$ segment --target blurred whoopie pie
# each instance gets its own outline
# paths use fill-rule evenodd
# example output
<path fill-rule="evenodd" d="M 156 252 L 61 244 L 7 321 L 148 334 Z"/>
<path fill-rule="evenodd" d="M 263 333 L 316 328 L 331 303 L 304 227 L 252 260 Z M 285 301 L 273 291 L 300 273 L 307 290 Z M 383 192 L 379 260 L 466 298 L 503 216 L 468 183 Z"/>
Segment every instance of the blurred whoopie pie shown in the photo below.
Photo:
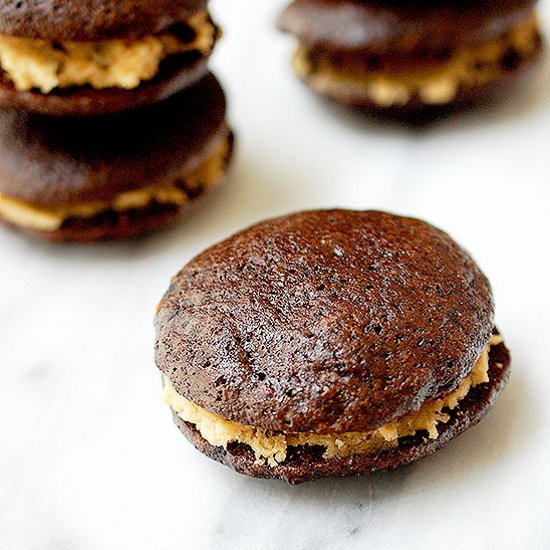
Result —
<path fill-rule="evenodd" d="M 294 0 L 280 17 L 279 28 L 298 37 L 299 45 L 293 63 L 295 71 L 313 90 L 342 104 L 395 114 L 409 114 L 420 111 L 442 111 L 442 107 L 456 106 L 475 102 L 507 89 L 508 84 L 539 57 L 542 49 L 541 35 L 535 9 L 536 0 L 478 0 L 474 1 L 430 0 L 420 3 L 408 3 L 401 0 Z"/>
<path fill-rule="evenodd" d="M 192 202 L 219 183 L 224 177 L 232 153 L 233 137 L 225 121 L 225 95 L 214 75 L 208 75 L 198 83 L 161 103 L 141 109 L 97 118 L 55 118 L 15 112 L 0 112 L 0 220 L 30 235 L 53 241 L 71 241 L 80 242 L 138 236 L 167 224 Z"/>
<path fill-rule="evenodd" d="M 324 477 L 360 475 L 403 465 L 432 454 L 486 415 L 506 383 L 510 372 L 510 356 L 494 324 L 494 308 L 490 285 L 470 255 L 443 232 L 422 221 L 381 212 L 334 210 L 304 212 L 266 221 L 241 232 L 203 252 L 180 271 L 159 304 L 156 317 L 156 363 L 164 376 L 164 395 L 179 428 L 201 452 L 243 474 L 298 483 Z"/>
<path fill-rule="evenodd" d="M 207 60 L 220 33 L 206 10 L 206 0 L 100 0 L 92 2 L 82 2 L 75 0 L 9 0 L 0 4 L 0 107 L 16 108 L 52 115 L 94 115 L 112 113 L 153 103 L 166 98 L 198 80 L 207 73 Z"/>

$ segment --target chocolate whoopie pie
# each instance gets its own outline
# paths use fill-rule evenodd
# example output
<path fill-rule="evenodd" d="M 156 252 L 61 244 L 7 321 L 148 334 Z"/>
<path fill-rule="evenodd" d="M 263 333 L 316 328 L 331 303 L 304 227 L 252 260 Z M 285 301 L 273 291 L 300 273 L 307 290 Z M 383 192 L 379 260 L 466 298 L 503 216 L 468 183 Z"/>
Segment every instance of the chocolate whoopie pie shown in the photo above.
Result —
<path fill-rule="evenodd" d="M 166 98 L 197 81 L 207 73 L 207 61 L 220 34 L 218 27 L 213 23 L 206 9 L 206 0 L 100 0 L 92 2 L 80 2 L 76 0 L 9 0 L 0 4 L 0 107 L 26 110 L 49 115 L 95 115 L 112 113 L 153 103 Z"/>
<path fill-rule="evenodd" d="M 141 110 L 94 118 L 55 118 L 15 112 L 0 112 L 0 220 L 31 235 L 54 241 L 87 241 L 133 237 L 165 225 L 192 202 L 219 183 L 224 177 L 232 151 L 233 137 L 225 121 L 225 95 L 214 75 L 208 75 L 198 83 L 165 101 Z"/>
<path fill-rule="evenodd" d="M 244 474 L 296 483 L 324 477 L 360 475 L 403 465 L 432 454 L 486 415 L 506 383 L 510 372 L 510 356 L 495 326 L 493 301 L 489 283 L 469 254 L 445 233 L 422 221 L 375 211 L 308 211 L 260 223 L 210 248 L 193 260 L 177 275 L 159 305 L 156 317 L 156 363 L 164 376 L 164 395 L 179 428 L 200 451 Z"/>
<path fill-rule="evenodd" d="M 298 37 L 299 45 L 293 63 L 295 71 L 313 90 L 342 104 L 397 114 L 421 111 L 441 111 L 443 107 L 462 105 L 484 99 L 506 88 L 507 84 L 540 56 L 542 43 L 535 7 L 535 0 L 478 0 L 474 1 L 430 0 L 420 3 L 408 3 L 401 0 L 295 0 L 280 16 L 279 28 Z"/>

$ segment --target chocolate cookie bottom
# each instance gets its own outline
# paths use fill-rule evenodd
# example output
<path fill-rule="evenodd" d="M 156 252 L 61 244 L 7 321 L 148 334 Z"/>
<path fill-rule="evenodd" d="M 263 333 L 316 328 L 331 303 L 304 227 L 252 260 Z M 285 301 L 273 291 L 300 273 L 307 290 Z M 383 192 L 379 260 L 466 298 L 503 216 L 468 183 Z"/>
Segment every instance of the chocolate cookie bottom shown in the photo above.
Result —
<path fill-rule="evenodd" d="M 52 116 L 92 116 L 112 114 L 131 109 L 135 109 L 162 101 L 179 91 L 196 83 L 208 73 L 207 57 L 196 51 L 192 51 L 170 57 L 162 62 L 159 73 L 152 80 L 143 82 L 137 88 L 129 90 L 118 88 L 96 89 L 88 86 L 57 89 L 47 94 L 36 90 L 19 91 L 0 70 L 0 107 L 37 113 Z"/>
<path fill-rule="evenodd" d="M 344 477 L 368 474 L 381 470 L 396 468 L 433 454 L 467 429 L 480 421 L 492 407 L 508 380 L 510 372 L 510 354 L 503 342 L 491 347 L 489 355 L 489 382 L 472 388 L 463 401 L 453 411 L 445 411 L 449 414 L 450 420 L 438 427 L 439 435 L 436 439 L 429 439 L 427 432 L 418 432 L 413 436 L 400 438 L 396 447 L 385 449 L 374 454 L 360 454 L 339 458 L 324 459 L 323 455 L 325 450 L 322 446 L 299 446 L 289 449 L 288 455 L 285 461 L 274 466 L 258 463 L 251 448 L 241 443 L 229 443 L 226 448 L 213 446 L 205 440 L 193 425 L 184 421 L 174 412 L 175 422 L 184 435 L 192 442 L 197 449 L 211 458 L 228 466 L 240 473 L 254 477 L 284 480 L 292 485 L 326 477 Z"/>

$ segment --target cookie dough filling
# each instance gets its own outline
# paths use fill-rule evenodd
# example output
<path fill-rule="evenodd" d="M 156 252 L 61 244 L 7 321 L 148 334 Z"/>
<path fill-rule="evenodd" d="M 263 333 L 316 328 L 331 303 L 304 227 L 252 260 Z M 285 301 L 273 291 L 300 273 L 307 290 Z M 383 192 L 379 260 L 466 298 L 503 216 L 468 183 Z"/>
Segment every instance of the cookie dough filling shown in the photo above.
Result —
<path fill-rule="evenodd" d="M 416 96 L 423 103 L 429 105 L 448 104 L 456 97 L 461 88 L 482 86 L 498 80 L 508 72 L 516 69 L 522 60 L 534 58 L 540 52 L 541 38 L 537 17 L 533 14 L 525 21 L 510 29 L 506 34 L 475 46 L 463 47 L 455 51 L 447 62 L 420 65 L 415 61 L 408 62 L 404 57 L 402 69 L 371 69 L 366 66 L 368 59 L 363 63 L 352 56 L 336 64 L 329 53 L 300 46 L 294 58 L 293 66 L 298 76 L 308 82 L 316 91 L 330 96 L 364 98 L 382 107 L 407 104 Z"/>
<path fill-rule="evenodd" d="M 0 216 L 6 221 L 15 225 L 38 231 L 52 232 L 58 230 L 66 220 L 76 218 L 91 218 L 105 211 L 121 212 L 138 209 L 144 209 L 153 204 L 182 206 L 203 190 L 215 187 L 224 177 L 226 164 L 230 151 L 230 144 L 228 138 L 217 146 L 210 157 L 192 171 L 183 175 L 179 180 L 121 193 L 109 202 L 92 202 L 48 209 L 44 207 L 38 207 L 31 204 L 0 193 Z"/>
<path fill-rule="evenodd" d="M 231 442 L 239 442 L 247 445 L 252 449 L 259 464 L 267 463 L 272 467 L 286 460 L 289 447 L 304 446 L 320 446 L 325 448 L 323 458 L 343 457 L 355 454 L 371 453 L 396 446 L 400 437 L 411 436 L 420 431 L 426 431 L 432 440 L 438 437 L 438 424 L 448 422 L 450 417 L 447 411 L 455 410 L 473 387 L 489 382 L 489 354 L 491 346 L 495 346 L 503 342 L 499 335 L 493 335 L 471 372 L 463 379 L 458 388 L 444 397 L 426 403 L 416 412 L 386 424 L 373 431 L 332 434 L 290 433 L 272 431 L 227 420 L 207 410 L 196 405 L 176 392 L 168 377 L 164 376 L 164 400 L 181 419 L 192 424 L 211 445 L 226 447 Z"/>
<path fill-rule="evenodd" d="M 115 39 L 98 42 L 63 42 L 59 43 L 38 39 L 30 39 L 0 35 L 0 67 L 18 91 L 27 91 L 37 89 L 46 94 L 57 88 L 88 85 L 96 89 L 112 88 L 133 89 L 139 86 L 142 81 L 151 80 L 158 72 L 161 63 L 166 57 L 196 50 L 206 57 L 211 53 L 218 34 L 218 29 L 212 22 L 207 12 L 200 12 L 185 22 L 185 33 L 167 32 L 133 40 Z M 187 34 L 191 37 L 188 41 L 184 38 Z"/>

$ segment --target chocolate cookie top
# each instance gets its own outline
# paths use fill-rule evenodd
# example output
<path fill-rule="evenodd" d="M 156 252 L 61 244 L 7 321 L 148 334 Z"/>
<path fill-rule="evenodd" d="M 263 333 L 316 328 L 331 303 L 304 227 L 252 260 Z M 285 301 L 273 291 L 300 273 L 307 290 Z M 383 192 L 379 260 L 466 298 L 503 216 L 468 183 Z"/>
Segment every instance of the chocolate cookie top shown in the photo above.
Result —
<path fill-rule="evenodd" d="M 323 433 L 369 430 L 418 409 L 425 401 L 451 392 L 470 371 L 492 335 L 494 308 L 489 283 L 470 256 L 446 234 L 422 221 L 374 211 L 363 212 L 338 210 L 304 212 L 260 223 L 209 249 L 189 263 L 174 279 L 160 305 L 156 319 L 156 362 L 181 395 L 225 418 L 242 423 L 275 430 Z"/>
<path fill-rule="evenodd" d="M 38 38 L 57 41 L 95 41 L 113 38 L 130 38 L 159 32 L 183 20 L 200 10 L 205 9 L 206 0 L 122 0 L 88 0 L 84 1 L 74 0 L 7 0 L 0 3 L 0 34 L 30 38 Z"/>
<path fill-rule="evenodd" d="M 421 4 L 404 2 L 400 0 L 375 1 L 371 0 L 295 0 L 282 14 L 279 21 L 279 29 L 294 34 L 304 44 L 328 49 L 363 50 L 380 53 L 393 52 L 407 52 L 419 49 L 427 51 L 447 51 L 460 45 L 478 42 L 503 33 L 512 25 L 526 16 L 535 4 L 535 0 L 473 0 L 461 1 L 429 0 Z"/>
<path fill-rule="evenodd" d="M 171 179 L 196 166 L 205 158 L 218 139 L 225 138 L 228 132 L 225 122 L 225 95 L 214 75 L 208 75 L 196 85 L 159 104 L 137 111 L 130 111 L 116 115 L 93 118 L 52 118 L 6 111 L 0 113 L 0 192 L 33 204 L 49 207 L 69 205 L 92 201 L 108 201 L 122 192 L 149 186 Z"/>

